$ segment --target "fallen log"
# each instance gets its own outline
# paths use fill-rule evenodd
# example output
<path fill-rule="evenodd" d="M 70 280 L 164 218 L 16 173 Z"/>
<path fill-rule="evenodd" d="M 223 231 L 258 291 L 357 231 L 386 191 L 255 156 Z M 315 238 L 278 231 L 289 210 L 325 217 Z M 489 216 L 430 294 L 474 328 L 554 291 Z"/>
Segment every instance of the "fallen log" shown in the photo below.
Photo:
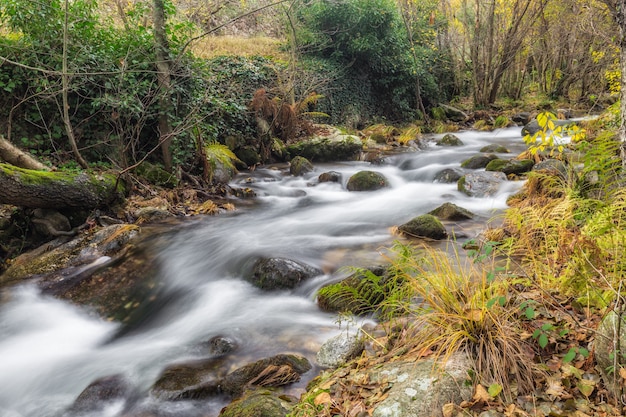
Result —
<path fill-rule="evenodd" d="M 7 204 L 30 208 L 45 208 L 52 209 L 75 208 L 90 209 L 100 207 L 111 203 L 123 195 L 123 185 L 115 175 L 102 173 L 72 172 L 53 172 L 32 170 L 20 168 L 10 164 L 0 163 L 0 204 Z"/>

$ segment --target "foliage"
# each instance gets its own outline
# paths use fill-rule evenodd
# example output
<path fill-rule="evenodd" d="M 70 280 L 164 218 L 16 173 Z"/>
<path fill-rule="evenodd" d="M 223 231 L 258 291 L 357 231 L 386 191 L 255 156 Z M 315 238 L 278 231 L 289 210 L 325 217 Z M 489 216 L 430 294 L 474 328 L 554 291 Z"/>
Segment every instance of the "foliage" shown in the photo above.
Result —
<path fill-rule="evenodd" d="M 425 55 L 416 63 L 411 59 L 408 40 L 399 10 L 392 0 L 345 0 L 338 2 L 323 0 L 316 0 L 308 3 L 298 11 L 299 30 L 298 34 L 299 42 L 304 53 L 335 63 L 349 74 L 349 78 L 355 77 L 369 83 L 368 101 L 379 103 L 376 109 L 378 115 L 394 120 L 414 119 L 416 115 L 414 78 L 417 74 L 421 80 L 423 95 L 427 102 L 436 103 L 438 94 L 437 82 L 428 70 L 433 61 Z"/>
<path fill-rule="evenodd" d="M 532 155 L 549 150 L 552 157 L 556 148 L 560 154 L 564 151 L 565 147 L 563 141 L 563 136 L 571 136 L 571 142 L 582 141 L 585 137 L 585 132 L 576 125 L 568 126 L 558 125 L 554 124 L 557 119 L 556 115 L 550 112 L 543 112 L 538 115 L 536 119 L 540 129 L 534 134 L 528 134 L 524 136 L 524 142 L 527 144 Z"/>

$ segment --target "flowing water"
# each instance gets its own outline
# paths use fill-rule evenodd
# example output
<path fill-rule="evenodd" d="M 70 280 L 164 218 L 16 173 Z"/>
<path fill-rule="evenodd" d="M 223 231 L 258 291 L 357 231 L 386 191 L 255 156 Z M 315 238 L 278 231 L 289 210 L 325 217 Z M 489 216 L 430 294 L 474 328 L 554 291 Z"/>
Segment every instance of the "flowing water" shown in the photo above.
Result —
<path fill-rule="evenodd" d="M 201 406 L 192 402 L 158 403 L 145 394 L 166 365 L 201 357 L 200 344 L 217 335 L 237 341 L 236 366 L 283 352 L 299 352 L 314 362 L 316 352 L 322 342 L 341 331 L 336 315 L 321 312 L 316 306 L 313 294 L 322 285 L 345 276 L 342 266 L 351 265 L 366 266 L 381 263 L 381 248 L 389 247 L 396 238 L 389 229 L 450 201 L 477 214 L 476 221 L 445 225 L 458 236 L 472 236 L 505 205 L 506 197 L 519 188 L 521 183 L 507 182 L 496 196 L 481 199 L 464 196 L 456 190 L 456 184 L 433 183 L 434 175 L 445 168 L 453 168 L 487 144 L 503 144 L 516 153 L 524 148 L 518 127 L 487 132 L 458 132 L 465 146 L 456 148 L 430 146 L 426 149 L 401 152 L 387 156 L 383 165 L 374 165 L 357 161 L 316 165 L 315 171 L 304 177 L 292 177 L 279 167 L 259 169 L 236 177 L 233 185 L 252 187 L 258 195 L 253 204 L 239 204 L 235 212 L 214 217 L 192 219 L 170 232 L 167 248 L 159 254 L 162 278 L 177 297 L 143 326 L 123 336 L 118 336 L 121 324 L 102 321 L 83 309 L 43 295 L 29 284 L 15 288 L 0 306 L 0 417 L 61 417 L 83 389 L 97 378 L 115 374 L 123 374 L 135 386 L 138 407 L 158 410 L 158 416 L 216 416 L 224 403 L 222 398 Z M 285 257 L 320 267 L 325 273 L 293 291 L 264 293 L 242 279 L 259 256 Z M 382 172 L 392 184 L 390 188 L 373 192 L 347 192 L 344 185 L 351 174 L 364 169 Z M 319 173 L 331 170 L 341 172 L 344 183 L 315 183 Z M 124 404 L 119 402 L 90 416 L 125 416 Z M 314 368 L 304 376 L 310 379 L 318 369 Z M 294 394 L 305 385 L 304 381 L 294 388 Z"/>

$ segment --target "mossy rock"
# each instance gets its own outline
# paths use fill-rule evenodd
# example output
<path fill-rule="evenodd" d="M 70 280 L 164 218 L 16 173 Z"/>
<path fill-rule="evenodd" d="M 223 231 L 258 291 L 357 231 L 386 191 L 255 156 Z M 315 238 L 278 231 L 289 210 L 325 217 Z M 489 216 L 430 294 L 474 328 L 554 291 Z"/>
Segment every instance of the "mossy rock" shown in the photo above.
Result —
<path fill-rule="evenodd" d="M 364 170 L 352 175 L 348 181 L 347 186 L 348 191 L 373 191 L 388 187 L 389 184 L 385 176 L 377 172 Z"/>
<path fill-rule="evenodd" d="M 261 158 L 259 154 L 256 149 L 250 146 L 246 146 L 236 150 L 234 152 L 238 159 L 244 163 L 246 167 L 251 167 L 261 162 Z"/>
<path fill-rule="evenodd" d="M 492 161 L 499 158 L 495 155 L 491 154 L 486 155 L 480 154 L 481 155 L 476 155 L 466 160 L 461 163 L 461 167 L 468 169 L 480 169 L 484 168 Z"/>
<path fill-rule="evenodd" d="M 425 214 L 414 218 L 408 222 L 398 227 L 398 230 L 404 234 L 411 237 L 418 237 L 439 240 L 446 239 L 448 236 L 446 229 L 439 219 L 431 214 Z"/>
<path fill-rule="evenodd" d="M 448 133 L 440 139 L 436 141 L 436 145 L 441 146 L 452 147 L 463 146 L 464 144 L 456 135 L 449 133 Z"/>
<path fill-rule="evenodd" d="M 440 219 L 445 220 L 449 220 L 456 221 L 472 219 L 475 215 L 468 210 L 458 206 L 452 203 L 447 202 L 442 205 L 429 213 L 430 214 L 435 216 Z"/>
<path fill-rule="evenodd" d="M 519 175 L 531 171 L 534 165 L 534 161 L 529 159 L 515 160 L 504 160 L 498 159 L 490 162 L 486 167 L 486 171 L 502 172 L 507 175 L 512 174 Z"/>
<path fill-rule="evenodd" d="M 313 171 L 314 167 L 312 163 L 306 158 L 299 156 L 295 156 L 290 162 L 290 173 L 295 176 L 301 176 L 309 172 Z"/>
<path fill-rule="evenodd" d="M 178 180 L 175 175 L 166 171 L 162 168 L 157 165 L 144 161 L 135 170 L 136 174 L 143 177 L 152 184 L 169 188 L 175 188 L 178 184 Z"/>
<path fill-rule="evenodd" d="M 293 157 L 297 156 L 301 156 L 316 162 L 326 162 L 348 160 L 355 160 L 360 153 L 363 147 L 362 142 L 356 137 L 348 135 L 338 135 L 331 137 L 319 137 L 298 142 L 287 146 L 286 152 Z"/>
<path fill-rule="evenodd" d="M 219 417 L 285 417 L 291 410 L 295 406 L 295 402 L 288 397 L 284 396 L 279 396 L 271 391 L 267 390 L 254 390 L 256 391 L 246 392 L 243 397 L 233 402 L 221 410 Z"/>
<path fill-rule="evenodd" d="M 491 144 L 491 145 L 484 146 L 484 147 L 480 149 L 480 152 L 485 153 L 510 153 L 509 149 L 502 145 L 495 144 Z"/>

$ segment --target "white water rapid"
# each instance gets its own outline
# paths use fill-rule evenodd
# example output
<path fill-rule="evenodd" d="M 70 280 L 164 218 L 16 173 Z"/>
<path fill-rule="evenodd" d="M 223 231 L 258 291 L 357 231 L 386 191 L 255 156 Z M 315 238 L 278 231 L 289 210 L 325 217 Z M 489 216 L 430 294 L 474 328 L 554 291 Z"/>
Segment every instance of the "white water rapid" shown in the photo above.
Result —
<path fill-rule="evenodd" d="M 252 205 L 243 204 L 235 212 L 214 217 L 195 218 L 171 233 L 167 248 L 160 255 L 162 277 L 177 296 L 144 325 L 123 336 L 115 337 L 122 325 L 101 320 L 86 310 L 41 294 L 31 285 L 15 286 L 3 299 L 0 294 L 0 417 L 61 417 L 85 387 L 98 378 L 120 373 L 131 382 L 145 409 L 159 411 L 146 415 L 163 417 L 192 416 L 216 416 L 225 403 L 218 399 L 210 405 L 184 401 L 159 404 L 145 394 L 166 365 L 201 357 L 198 344 L 215 336 L 225 336 L 237 341 L 238 366 L 279 353 L 292 352 L 303 354 L 314 363 L 316 351 L 322 342 L 341 331 L 335 315 L 322 312 L 315 305 L 314 294 L 320 286 L 341 276 L 341 267 L 347 265 L 368 266 L 380 263 L 379 249 L 390 246 L 395 238 L 389 229 L 450 201 L 477 214 L 477 220 L 456 224 L 446 224 L 449 231 L 471 237 L 505 205 L 506 197 L 521 187 L 519 182 L 506 183 L 494 197 L 480 199 L 467 197 L 456 190 L 456 184 L 433 183 L 434 175 L 445 168 L 454 168 L 488 144 L 503 144 L 515 154 L 525 148 L 518 127 L 487 132 L 461 132 L 456 135 L 466 144 L 461 147 L 438 147 L 433 144 L 426 149 L 409 151 L 387 156 L 383 165 L 355 162 L 316 165 L 315 171 L 303 177 L 293 177 L 278 169 L 262 169 L 239 175 L 232 185 L 253 187 L 258 196 Z M 293 291 L 268 293 L 258 290 L 242 278 L 258 256 L 286 257 L 323 269 L 327 273 Z M 388 178 L 392 187 L 374 192 L 347 192 L 344 185 L 351 174 L 364 169 L 378 171 Z M 122 402 L 88 415 L 94 417 L 134 416 Z M 315 183 L 318 174 L 332 170 L 342 173 L 343 183 Z M 318 368 L 304 375 L 311 378 Z M 294 389 L 307 385 L 305 380 Z"/>

